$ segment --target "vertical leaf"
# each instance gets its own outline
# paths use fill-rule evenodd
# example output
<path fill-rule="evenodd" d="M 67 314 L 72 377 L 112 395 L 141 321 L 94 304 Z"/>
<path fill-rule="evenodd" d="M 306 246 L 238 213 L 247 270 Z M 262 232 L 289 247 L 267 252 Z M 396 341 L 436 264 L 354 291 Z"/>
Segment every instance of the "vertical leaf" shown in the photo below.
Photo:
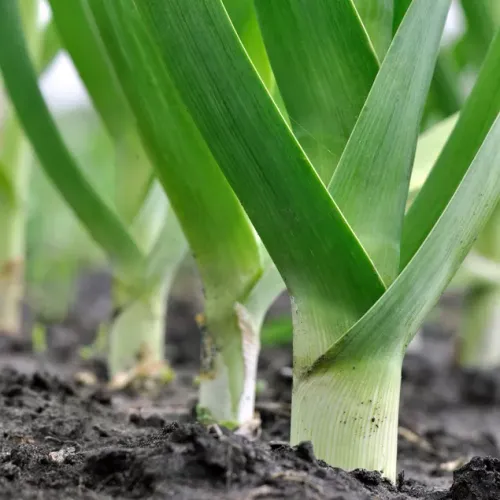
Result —
<path fill-rule="evenodd" d="M 373 82 L 378 70 L 377 60 L 351 0 L 341 0 L 333 2 L 326 0 L 299 0 L 279 1 L 257 0 L 255 4 L 260 25 L 276 79 L 291 121 L 294 132 L 323 181 L 328 184 L 335 169 Z"/>
<path fill-rule="evenodd" d="M 400 240 L 411 172 L 421 120 L 432 76 L 450 0 L 415 0 L 406 15 L 386 56 L 329 187 L 330 193 L 370 256 L 386 284 L 390 283 L 397 275 L 399 266 Z"/>
<path fill-rule="evenodd" d="M 465 174 L 469 165 L 475 156 L 485 137 L 500 111 L 500 81 L 498 76 L 500 72 L 500 33 L 496 34 L 480 72 L 475 86 L 460 113 L 459 120 L 424 185 L 406 215 L 403 230 L 401 253 L 401 270 L 408 263 L 425 239 L 440 216 L 446 205 Z"/>
<path fill-rule="evenodd" d="M 381 62 L 383 60 L 392 40 L 393 28 L 394 6 L 394 0 L 354 0 L 355 5 L 370 37 L 378 57 Z"/>

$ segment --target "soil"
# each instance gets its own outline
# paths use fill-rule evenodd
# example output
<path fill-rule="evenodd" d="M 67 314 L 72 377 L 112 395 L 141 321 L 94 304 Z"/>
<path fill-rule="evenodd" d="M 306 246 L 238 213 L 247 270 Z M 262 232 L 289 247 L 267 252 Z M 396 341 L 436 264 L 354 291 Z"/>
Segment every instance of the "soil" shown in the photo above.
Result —
<path fill-rule="evenodd" d="M 498 373 L 462 372 L 453 367 L 453 320 L 449 325 L 443 318 L 455 318 L 460 305 L 453 302 L 444 305 L 444 313 L 422 331 L 420 343 L 406 357 L 403 370 L 397 484 L 391 484 L 376 473 L 360 470 L 349 472 L 330 467 L 316 459 L 310 442 L 293 447 L 288 446 L 291 390 L 291 351 L 290 346 L 263 348 L 260 366 L 261 388 L 256 406 L 262 422 L 260 435 L 250 439 L 216 426 L 205 427 L 195 422 L 193 410 L 196 402 L 197 338 L 193 307 L 183 302 L 174 302 L 169 313 L 169 356 L 177 373 L 175 381 L 151 394 L 109 393 L 103 384 L 85 385 L 75 382 L 75 373 L 90 369 L 99 377 L 106 378 L 106 367 L 101 360 L 79 361 L 69 347 L 34 356 L 27 343 L 0 341 L 0 499 L 110 499 L 114 498 L 181 499 L 222 499 L 255 500 L 261 499 L 340 500 L 487 500 L 500 499 L 500 459 L 500 413 L 500 377 Z"/>

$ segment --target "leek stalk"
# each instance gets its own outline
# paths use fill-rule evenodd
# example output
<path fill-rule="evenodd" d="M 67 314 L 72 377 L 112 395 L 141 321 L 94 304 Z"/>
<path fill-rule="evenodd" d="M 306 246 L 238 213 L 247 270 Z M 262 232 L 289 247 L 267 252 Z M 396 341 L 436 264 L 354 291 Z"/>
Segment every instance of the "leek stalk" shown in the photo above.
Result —
<path fill-rule="evenodd" d="M 194 122 L 248 214 L 287 285 L 292 298 L 294 327 L 294 387 L 292 399 L 292 443 L 310 438 L 319 456 L 335 466 L 373 468 L 394 480 L 396 469 L 396 435 L 401 363 L 407 346 L 465 257 L 500 197 L 500 169 L 494 167 L 500 162 L 498 111 L 480 108 L 461 115 L 441 154 L 406 216 L 406 203 L 419 126 L 432 77 L 449 2 L 414 0 L 409 7 L 387 53 L 339 161 L 327 189 L 318 174 L 325 179 L 328 155 L 308 156 L 265 89 L 230 22 L 221 1 L 152 0 L 135 3 L 146 25 L 155 34 L 162 61 Z M 302 117 L 318 129 L 304 128 L 313 136 L 326 121 L 322 113 L 330 112 L 336 93 L 324 91 L 338 46 L 332 41 L 343 28 L 354 40 L 356 51 L 367 50 L 363 32 L 352 27 L 357 18 L 351 2 L 308 1 L 262 2 L 256 4 L 270 58 L 294 130 L 301 130 Z M 488 96 L 500 90 L 493 69 L 499 56 L 496 43 L 478 81 L 482 82 L 469 104 L 470 109 L 480 94 Z M 307 66 L 314 67 L 316 82 L 301 93 L 300 86 L 313 71 L 294 74 L 301 61 L 278 56 L 295 43 Z M 422 203 L 422 194 L 436 196 L 436 207 Z M 477 132 L 474 140 L 462 141 L 464 130 Z M 305 100 L 324 104 L 303 112 Z M 462 163 L 456 166 L 455 150 L 462 149 Z M 295 92 L 285 92 L 286 82 L 294 82 Z M 350 22 L 339 23 L 339 15 L 350 16 Z M 318 44 L 316 36 L 324 31 L 328 35 Z M 373 67 L 366 57 L 365 71 Z M 418 229 L 417 237 L 406 239 Z M 476 123 L 485 124 L 476 131 Z"/>

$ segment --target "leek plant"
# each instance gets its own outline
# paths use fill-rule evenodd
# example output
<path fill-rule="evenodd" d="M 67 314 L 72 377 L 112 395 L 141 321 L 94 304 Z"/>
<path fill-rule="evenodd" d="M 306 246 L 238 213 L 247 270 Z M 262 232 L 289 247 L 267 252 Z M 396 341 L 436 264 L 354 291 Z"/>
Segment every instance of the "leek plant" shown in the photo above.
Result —
<path fill-rule="evenodd" d="M 1 21 L 9 25 L 9 29 L 2 28 L 2 48 L 0 52 L 0 65 L 5 85 L 20 124 L 19 131 L 27 136 L 37 154 L 46 174 L 97 244 L 105 251 L 114 267 L 118 302 L 120 309 L 111 327 L 109 357 L 111 372 L 115 374 L 133 367 L 139 356 L 157 372 L 162 367 L 164 344 L 164 303 L 176 268 L 185 252 L 185 241 L 176 219 L 163 192 L 152 179 L 151 172 L 143 162 L 144 155 L 133 127 L 134 121 L 127 118 L 126 101 L 121 97 L 115 76 L 105 58 L 98 59 L 101 50 L 96 38 L 88 37 L 88 50 L 94 57 L 90 69 L 97 72 L 91 75 L 96 93 L 91 94 L 116 146 L 118 159 L 114 184 L 117 195 L 112 199 L 96 187 L 95 183 L 78 166 L 64 144 L 43 100 L 37 85 L 36 69 L 47 65 L 51 54 L 56 53 L 53 30 L 47 29 L 51 43 L 44 52 L 44 64 L 39 65 L 28 55 L 16 1 L 2 4 Z M 60 29 L 59 14 L 64 19 L 65 12 L 62 7 L 55 19 L 63 44 L 68 45 L 66 38 L 67 32 Z M 78 33 L 83 37 L 89 32 L 89 25 L 82 23 Z M 77 4 L 72 5 L 72 11 L 77 19 Z M 54 14 L 57 8 L 54 1 Z"/>
<path fill-rule="evenodd" d="M 199 266 L 205 289 L 204 360 L 199 403 L 219 420 L 243 423 L 252 417 L 259 329 L 266 309 L 285 281 L 293 303 L 294 380 L 291 441 L 311 440 L 318 456 L 335 466 L 378 470 L 391 479 L 395 479 L 398 407 L 402 360 L 406 347 L 460 265 L 500 198 L 500 84 L 500 35 L 495 38 L 473 89 L 444 147 L 407 212 L 409 184 L 421 120 L 431 82 L 450 0 L 412 0 L 392 40 L 371 41 L 372 33 L 390 32 L 394 22 L 390 15 L 372 15 L 368 34 L 352 0 L 299 0 L 242 2 L 226 0 L 113 0 L 88 0 L 98 32 L 135 120 L 144 149 L 174 209 Z M 115 257 L 118 267 L 141 283 L 142 260 L 135 244 L 114 213 L 99 206 L 108 231 L 102 232 L 89 215 L 100 202 L 89 191 L 54 135 L 47 142 L 48 118 L 41 107 L 26 107 L 20 95 L 36 95 L 37 89 L 24 50 L 0 52 L 0 63 L 12 101 L 44 166 L 95 239 Z M 20 38 L 13 8 L 3 5 L 0 17 L 0 47 Z M 388 24 L 383 31 L 374 30 L 374 23 Z M 43 136 L 35 125 L 44 124 Z"/>
<path fill-rule="evenodd" d="M 338 467 L 375 469 L 395 479 L 397 427 L 401 366 L 406 346 L 454 274 L 500 198 L 500 155 L 499 86 L 500 36 L 494 40 L 474 88 L 462 110 L 451 135 L 411 207 L 405 215 L 411 170 L 422 115 L 450 1 L 414 0 L 409 7 L 381 63 L 351 1 L 291 0 L 284 2 L 255 1 L 257 16 L 287 118 L 278 106 L 221 0 L 164 0 L 99 2 L 91 2 L 102 32 L 109 33 L 108 46 L 130 99 L 141 103 L 133 109 L 141 121 L 143 137 L 151 143 L 150 150 L 167 142 L 179 129 L 165 131 L 167 111 L 181 113 L 195 138 L 223 173 L 239 199 L 282 276 L 292 297 L 294 329 L 294 380 L 291 441 L 311 440 L 319 457 Z M 198 162 L 192 176 L 202 177 L 212 172 L 207 162 Z M 180 138 L 177 134 L 175 151 L 180 151 Z M 153 97 L 163 90 L 163 100 Z M 354 123 L 351 133 L 344 123 Z"/>
<path fill-rule="evenodd" d="M 203 376 L 200 391 L 200 406 L 211 418 L 233 424 L 242 424 L 253 419 L 259 332 L 266 310 L 283 287 L 281 279 L 233 192 L 170 86 L 162 87 L 156 84 L 156 75 L 145 72 L 135 76 L 123 47 L 135 56 L 159 58 L 156 49 L 142 53 L 152 42 L 147 33 L 139 31 L 139 39 L 131 37 L 125 24 L 117 31 L 107 29 L 107 5 L 92 5 L 99 27 L 98 32 L 87 1 L 68 2 L 51 0 L 55 23 L 62 44 L 68 51 L 116 147 L 119 178 L 116 182 L 118 198 L 111 201 L 103 197 L 74 161 L 61 140 L 37 88 L 32 65 L 27 58 L 14 4 L 2 5 L 2 47 L 9 47 L 0 52 L 0 66 L 12 101 L 45 172 L 93 238 L 113 262 L 117 279 L 116 298 L 123 310 L 114 322 L 111 333 L 111 359 L 131 350 L 127 346 L 142 330 L 149 339 L 159 339 L 163 332 L 158 326 L 169 284 L 164 270 L 173 269 L 169 258 L 179 247 L 172 235 L 180 235 L 176 217 L 165 217 L 160 213 L 167 208 L 165 195 L 148 167 L 151 161 L 175 211 L 194 253 L 203 278 L 206 297 L 205 311 Z M 262 58 L 262 75 L 271 80 L 262 41 L 253 35 L 259 31 L 254 11 L 234 1 L 233 9 L 241 30 L 256 59 Z M 130 84 L 137 77 L 138 83 L 152 89 L 153 107 L 146 106 Z M 159 231 L 152 248 L 148 249 L 152 226 Z M 114 38 L 123 36 L 125 42 L 113 49 Z M 161 349 L 158 341 L 152 355 L 157 356 Z M 138 18 L 133 10 L 132 24 L 136 26 Z M 31 105 L 27 107 L 25 96 L 30 96 Z M 128 199 L 134 193 L 136 203 Z M 112 67 L 107 53 L 113 56 Z"/>
<path fill-rule="evenodd" d="M 163 361 L 166 298 L 172 283 L 177 265 L 184 254 L 184 240 L 164 194 L 153 177 L 151 168 L 138 136 L 137 128 L 116 76 L 105 53 L 90 12 L 85 1 L 68 2 L 64 0 L 49 0 L 54 24 L 62 45 L 68 52 L 114 145 L 116 167 L 115 171 L 113 205 L 121 219 L 127 224 L 134 239 L 145 254 L 150 253 L 156 244 L 162 245 L 161 239 L 169 239 L 170 247 L 167 251 L 171 258 L 166 271 L 161 270 L 161 279 L 138 296 L 135 291 L 130 292 L 121 278 L 115 279 L 113 294 L 115 313 L 109 328 L 109 361 L 111 373 L 115 375 L 133 367 L 138 357 L 147 358 L 153 365 Z"/>

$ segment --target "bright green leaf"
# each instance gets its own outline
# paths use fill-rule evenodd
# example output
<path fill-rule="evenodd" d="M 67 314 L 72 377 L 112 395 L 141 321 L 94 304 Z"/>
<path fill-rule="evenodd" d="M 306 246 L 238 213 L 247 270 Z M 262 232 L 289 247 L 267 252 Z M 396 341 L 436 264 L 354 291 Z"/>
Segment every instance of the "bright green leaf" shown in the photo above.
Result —
<path fill-rule="evenodd" d="M 38 87 L 34 69 L 29 59 L 19 20 L 16 2 L 1 2 L 0 7 L 0 67 L 8 93 L 26 135 L 30 141 L 47 174 L 95 240 L 104 248 L 118 265 L 133 268 L 142 262 L 142 255 L 118 218 L 102 200 L 81 172 L 62 141 L 48 110 Z"/>
<path fill-rule="evenodd" d="M 392 40 L 393 28 L 394 6 L 394 0 L 353 0 L 356 8 L 365 26 L 380 61 L 383 60 Z"/>
<path fill-rule="evenodd" d="M 419 0 L 410 7 L 391 45 L 329 186 L 330 193 L 370 256 L 383 279 L 387 285 L 397 276 L 399 265 L 400 240 L 408 192 L 408 187 L 422 115 L 438 52 L 442 33 L 450 1 Z"/>
<path fill-rule="evenodd" d="M 115 202 L 118 211 L 125 221 L 131 222 L 145 200 L 153 182 L 153 173 L 137 135 L 136 124 L 116 74 L 107 56 L 88 4 L 88 0 L 49 0 L 54 20 L 62 42 L 77 70 L 96 109 L 113 139 L 116 150 L 117 161 Z"/>
<path fill-rule="evenodd" d="M 278 86 L 286 106 L 294 132 L 318 173 L 325 183 L 329 182 L 343 151 L 365 101 L 378 70 L 378 64 L 364 29 L 350 0 L 331 1 L 327 0 L 292 0 L 284 2 L 271 2 L 267 0 L 257 0 L 256 5 L 259 21 Z"/>
<path fill-rule="evenodd" d="M 428 178 L 406 215 L 404 223 L 401 253 L 401 270 L 409 262 L 427 236 L 442 213 L 454 191 L 461 181 L 495 119 L 500 111 L 500 82 L 498 76 L 500 72 L 500 33 L 495 37 L 481 70 L 474 88 L 460 113 L 459 119 Z"/>
<path fill-rule="evenodd" d="M 330 304 L 337 314 L 330 329 L 336 336 L 359 318 L 384 291 L 384 287 L 363 250 L 281 116 L 247 57 L 220 1 L 206 0 L 187 3 L 181 0 L 153 0 L 136 3 L 162 52 L 163 60 L 187 107 L 224 173 L 242 202 L 275 263 L 283 276 L 292 296 L 296 293 Z M 309 356 L 314 356 L 333 340 L 325 337 L 309 347 Z"/>
<path fill-rule="evenodd" d="M 443 148 L 452 132 L 458 120 L 459 116 L 457 113 L 438 123 L 420 135 L 417 146 L 410 183 L 410 189 L 409 198 L 413 198 L 423 186 Z"/>
<path fill-rule="evenodd" d="M 244 295 L 260 273 L 260 256 L 253 230 L 242 208 L 179 97 L 177 89 L 164 68 L 156 47 L 142 23 L 132 0 L 122 0 L 111 2 L 91 0 L 90 4 L 101 35 L 115 67 L 138 123 L 141 135 L 162 183 L 197 260 L 207 294 L 211 298 L 216 297 L 220 304 Z"/>
<path fill-rule="evenodd" d="M 332 361 L 338 356 L 351 356 L 349 360 L 370 356 L 380 357 L 383 352 L 388 357 L 404 350 L 428 314 L 472 247 L 476 237 L 493 212 L 500 199 L 500 117 L 495 122 L 476 156 L 437 222 L 410 262 L 383 296 L 368 312 L 337 344 L 332 347 L 313 369 L 318 369 L 323 366 L 330 366 Z"/>

